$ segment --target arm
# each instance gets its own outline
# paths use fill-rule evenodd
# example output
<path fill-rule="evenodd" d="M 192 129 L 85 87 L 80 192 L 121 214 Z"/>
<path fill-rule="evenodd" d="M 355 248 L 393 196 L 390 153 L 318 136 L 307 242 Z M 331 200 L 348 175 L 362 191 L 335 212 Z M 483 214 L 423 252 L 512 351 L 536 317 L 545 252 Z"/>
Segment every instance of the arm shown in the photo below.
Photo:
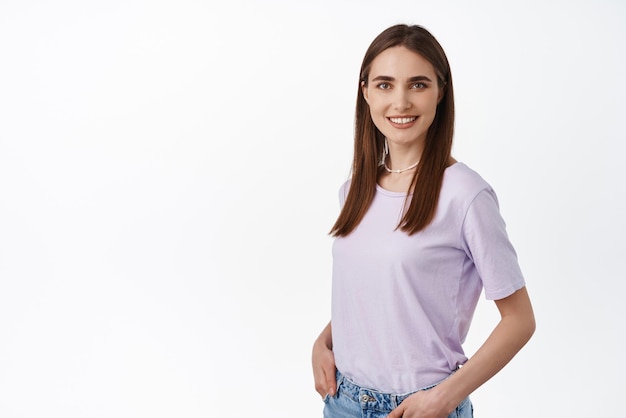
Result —
<path fill-rule="evenodd" d="M 463 399 L 501 370 L 529 340 L 535 329 L 535 320 L 529 297 L 525 287 L 507 297 L 495 302 L 502 318 L 485 342 L 474 355 L 464 366 L 447 379 L 431 390 L 418 392 L 408 398 L 390 414 L 388 418 L 433 417 L 431 418 L 447 417 Z"/>
<path fill-rule="evenodd" d="M 313 345 L 312 360 L 313 371 L 316 391 L 323 397 L 327 395 L 334 396 L 336 389 L 336 370 L 334 356 L 332 349 L 332 332 L 330 321 L 316 340 Z"/>

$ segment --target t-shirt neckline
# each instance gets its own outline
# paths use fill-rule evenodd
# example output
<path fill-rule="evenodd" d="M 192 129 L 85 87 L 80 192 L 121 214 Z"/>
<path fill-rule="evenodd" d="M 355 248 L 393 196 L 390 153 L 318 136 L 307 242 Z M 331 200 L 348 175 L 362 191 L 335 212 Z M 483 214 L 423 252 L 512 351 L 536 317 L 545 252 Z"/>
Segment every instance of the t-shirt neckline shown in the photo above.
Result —
<path fill-rule="evenodd" d="M 407 196 L 407 192 L 399 192 L 388 190 L 384 188 L 378 183 L 376 183 L 376 190 L 382 194 L 391 197 L 400 197 L 404 198 Z M 446 169 L 444 173 L 444 178 L 445 176 L 445 172 L 446 172 L 453 167 L 462 164 L 462 163 L 458 161 L 446 168 Z"/>

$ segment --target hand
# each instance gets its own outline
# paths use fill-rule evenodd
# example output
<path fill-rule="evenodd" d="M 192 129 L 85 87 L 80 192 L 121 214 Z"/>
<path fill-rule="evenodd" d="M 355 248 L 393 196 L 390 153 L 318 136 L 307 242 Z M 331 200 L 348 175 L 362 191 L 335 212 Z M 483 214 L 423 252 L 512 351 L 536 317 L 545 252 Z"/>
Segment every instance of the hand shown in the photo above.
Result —
<path fill-rule="evenodd" d="M 332 397 L 336 392 L 336 370 L 334 354 L 330 348 L 319 340 L 314 344 L 312 358 L 313 371 L 315 383 L 315 390 L 324 398 L 327 394 Z"/>
<path fill-rule="evenodd" d="M 388 418 L 447 418 L 449 414 L 437 401 L 437 397 L 435 391 L 432 389 L 419 391 L 411 395 L 407 398 L 396 408 L 388 415 Z"/>

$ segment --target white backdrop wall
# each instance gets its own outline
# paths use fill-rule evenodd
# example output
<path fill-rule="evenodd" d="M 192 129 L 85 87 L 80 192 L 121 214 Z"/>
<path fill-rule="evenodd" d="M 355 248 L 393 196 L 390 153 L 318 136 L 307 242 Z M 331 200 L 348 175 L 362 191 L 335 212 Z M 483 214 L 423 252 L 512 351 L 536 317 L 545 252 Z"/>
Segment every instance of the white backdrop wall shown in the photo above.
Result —
<path fill-rule="evenodd" d="M 621 412 L 625 274 L 623 268 L 626 207 L 623 164 L 626 81 L 626 3 L 619 1 L 339 1 L 61 1 L 0 1 L 0 417 L 320 417 L 322 404 L 312 385 L 310 345 L 330 317 L 330 239 L 326 234 L 338 213 L 337 189 L 349 174 L 355 94 L 361 57 L 374 36 L 393 23 L 417 23 L 429 28 L 445 47 L 453 70 L 457 104 L 455 156 L 481 173 L 495 188 L 526 277 L 538 320 L 537 334 L 507 368 L 473 395 L 477 417 L 619 416 Z M 466 347 L 471 355 L 498 320 L 495 305 L 482 299 Z"/>

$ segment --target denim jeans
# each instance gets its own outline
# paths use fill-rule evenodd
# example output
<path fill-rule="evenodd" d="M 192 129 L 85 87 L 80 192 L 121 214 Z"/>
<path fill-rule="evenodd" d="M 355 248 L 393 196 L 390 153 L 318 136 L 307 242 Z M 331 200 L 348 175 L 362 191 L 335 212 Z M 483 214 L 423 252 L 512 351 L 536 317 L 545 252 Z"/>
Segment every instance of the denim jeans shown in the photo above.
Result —
<path fill-rule="evenodd" d="M 398 395 L 383 393 L 358 386 L 346 378 L 339 372 L 337 372 L 337 393 L 332 397 L 326 396 L 324 399 L 324 418 L 384 418 L 405 399 L 413 393 Z M 465 398 L 458 406 L 447 418 L 473 418 L 473 407 L 469 398 Z M 436 385 L 433 385 L 419 390 L 428 390 Z"/>

